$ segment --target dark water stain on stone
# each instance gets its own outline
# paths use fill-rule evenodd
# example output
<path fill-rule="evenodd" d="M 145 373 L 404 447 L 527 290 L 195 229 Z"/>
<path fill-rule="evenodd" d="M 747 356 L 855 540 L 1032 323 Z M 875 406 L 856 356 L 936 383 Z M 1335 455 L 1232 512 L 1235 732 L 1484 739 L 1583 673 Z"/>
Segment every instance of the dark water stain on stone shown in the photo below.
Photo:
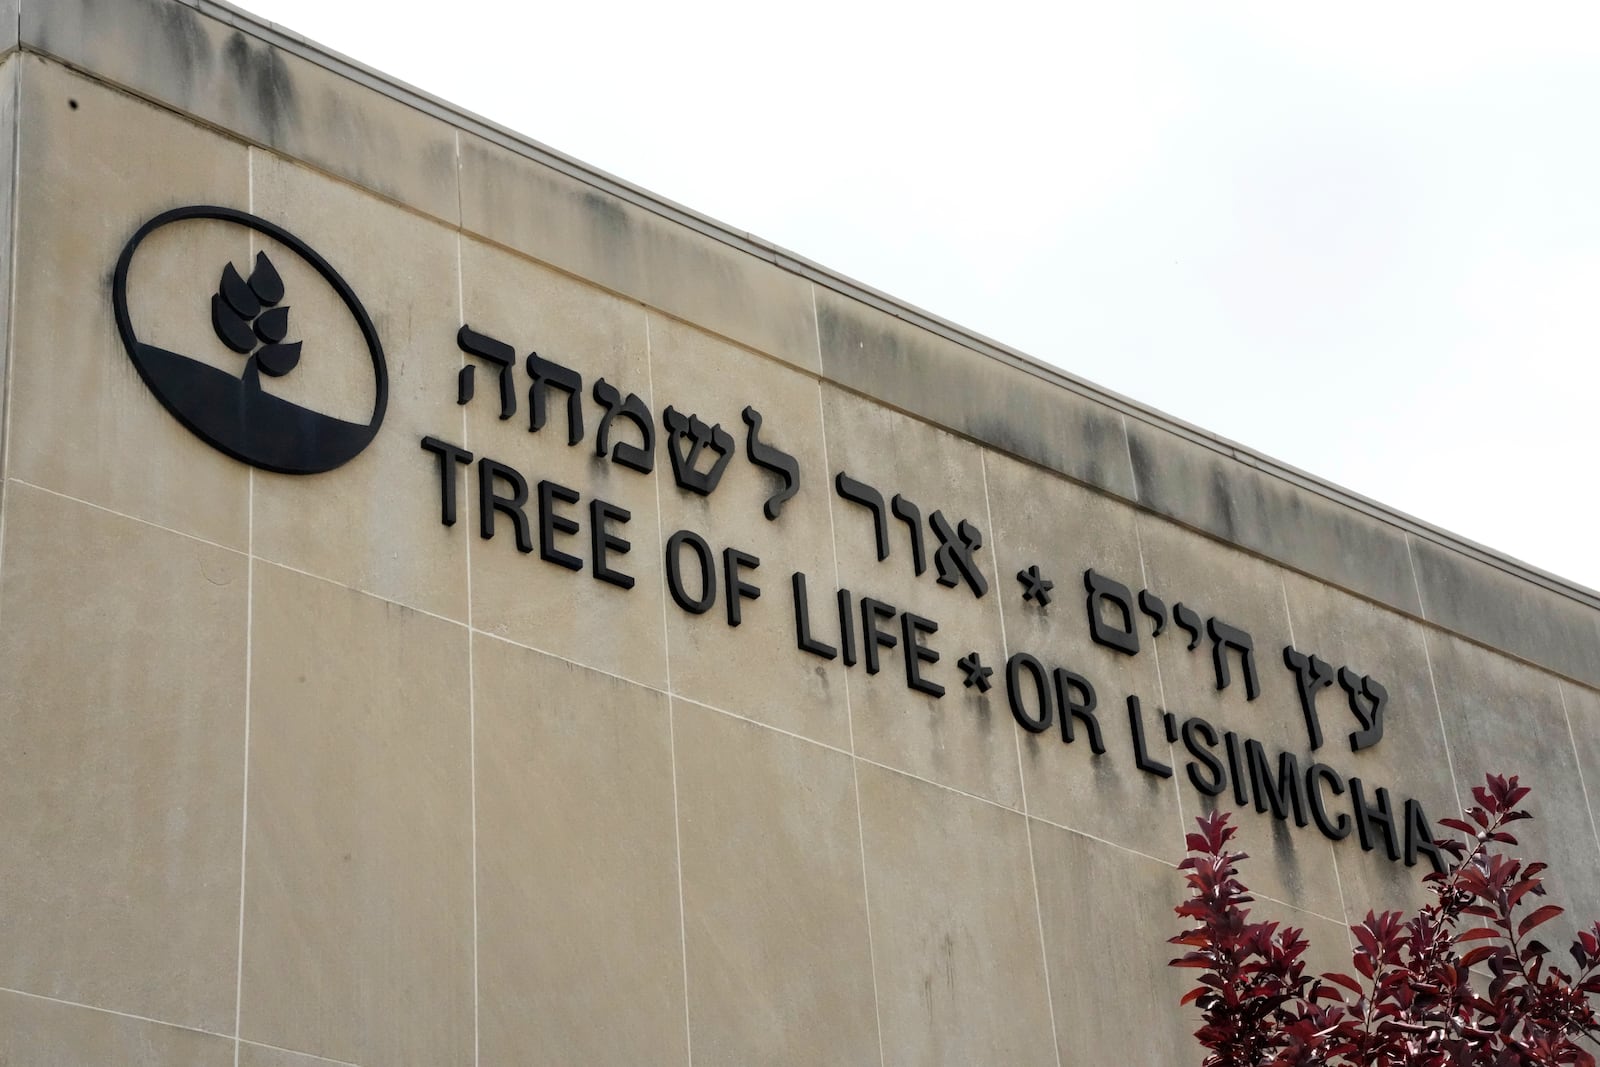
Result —
<path fill-rule="evenodd" d="M 289 71 L 280 53 L 269 45 L 253 45 L 245 34 L 237 31 L 231 34 L 225 47 L 225 57 L 229 75 L 237 80 L 250 111 L 257 117 L 265 132 L 265 139 L 274 146 L 281 146 L 283 132 L 298 119 L 296 96 Z"/>

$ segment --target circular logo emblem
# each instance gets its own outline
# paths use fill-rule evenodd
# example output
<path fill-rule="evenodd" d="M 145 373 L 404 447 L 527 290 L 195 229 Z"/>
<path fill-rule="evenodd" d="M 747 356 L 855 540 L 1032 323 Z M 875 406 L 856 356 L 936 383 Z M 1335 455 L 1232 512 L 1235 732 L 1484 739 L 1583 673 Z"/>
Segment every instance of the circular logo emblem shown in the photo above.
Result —
<path fill-rule="evenodd" d="M 113 281 L 113 303 L 119 334 L 138 373 L 167 410 L 202 440 L 234 458 L 266 470 L 288 474 L 311 474 L 332 470 L 358 455 L 373 440 L 384 418 L 388 388 L 386 361 L 370 317 L 348 284 L 323 257 L 298 238 L 271 222 L 231 208 L 199 205 L 172 209 L 145 222 L 128 242 L 117 261 Z M 209 220 L 245 227 L 267 237 L 278 263 L 264 250 L 256 253 L 245 274 L 224 257 L 215 291 L 197 293 L 198 313 L 205 308 L 216 343 L 206 346 L 237 362 L 227 366 L 142 340 L 129 307 L 129 273 L 141 244 L 163 227 L 191 220 Z M 322 413 L 263 387 L 263 379 L 286 379 L 300 364 L 304 340 L 291 320 L 291 294 L 286 292 L 285 274 L 312 282 L 319 277 L 338 299 L 320 304 L 347 310 L 371 360 L 371 414 L 364 422 Z M 144 322 L 146 336 L 158 336 L 160 323 Z"/>

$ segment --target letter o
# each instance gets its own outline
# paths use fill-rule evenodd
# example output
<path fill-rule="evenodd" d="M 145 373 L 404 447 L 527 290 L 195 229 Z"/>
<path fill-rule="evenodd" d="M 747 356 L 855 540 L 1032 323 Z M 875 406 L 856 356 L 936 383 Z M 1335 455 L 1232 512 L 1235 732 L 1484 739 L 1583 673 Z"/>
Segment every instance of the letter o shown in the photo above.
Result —
<path fill-rule="evenodd" d="M 1011 712 L 1018 723 L 1031 733 L 1041 733 L 1050 729 L 1053 719 L 1053 708 L 1051 691 L 1046 670 L 1035 657 L 1027 653 L 1019 652 L 1011 656 L 1006 665 L 1007 694 Z M 1038 694 L 1039 718 L 1034 718 L 1029 715 L 1020 691 L 1021 676 L 1024 671 L 1031 677 L 1033 689 Z"/>
<path fill-rule="evenodd" d="M 667 540 L 665 555 L 668 587 L 673 600 L 685 611 L 698 615 L 706 613 L 715 604 L 716 594 L 715 567 L 713 554 L 707 542 L 697 534 L 688 530 L 678 530 Z M 684 588 L 681 565 L 682 549 L 687 544 L 698 558 L 702 581 L 700 596 L 690 598 Z"/>

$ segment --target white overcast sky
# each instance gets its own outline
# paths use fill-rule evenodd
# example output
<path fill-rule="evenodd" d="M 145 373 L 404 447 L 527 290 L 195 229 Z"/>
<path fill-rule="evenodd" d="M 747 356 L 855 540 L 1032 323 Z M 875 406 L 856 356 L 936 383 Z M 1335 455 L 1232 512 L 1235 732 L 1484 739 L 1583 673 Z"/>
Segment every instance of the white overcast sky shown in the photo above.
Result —
<path fill-rule="evenodd" d="M 989 3 L 703 0 L 585 3 L 242 0 L 250 11 L 545 144 L 1109 388 L 1575 582 L 1600 589 L 1595 466 L 1600 447 L 1600 5 L 1432 3 Z"/>

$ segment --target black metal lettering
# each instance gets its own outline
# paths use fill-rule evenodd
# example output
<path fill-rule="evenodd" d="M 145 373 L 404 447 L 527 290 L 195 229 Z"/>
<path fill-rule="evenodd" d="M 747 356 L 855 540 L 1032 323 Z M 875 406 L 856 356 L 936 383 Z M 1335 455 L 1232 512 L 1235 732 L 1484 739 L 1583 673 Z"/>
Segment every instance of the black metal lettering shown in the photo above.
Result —
<path fill-rule="evenodd" d="M 1312 763 L 1305 771 L 1306 794 L 1313 822 L 1324 836 L 1333 841 L 1343 840 L 1351 831 L 1351 821 L 1349 816 L 1341 812 L 1336 820 L 1330 820 L 1321 785 L 1325 782 L 1334 795 L 1343 795 L 1345 791 L 1343 779 L 1336 771 L 1322 763 Z"/>
<path fill-rule="evenodd" d="M 738 627 L 742 622 L 741 601 L 758 599 L 761 591 L 758 587 L 743 580 L 742 569 L 747 567 L 752 570 L 759 568 L 760 561 L 758 557 L 729 546 L 723 552 L 727 618 L 729 626 Z"/>
<path fill-rule="evenodd" d="M 1148 753 L 1147 742 L 1142 718 L 1141 705 L 1138 696 L 1130 694 L 1126 699 L 1129 723 L 1134 747 L 1136 768 L 1163 778 L 1169 778 L 1174 774 L 1171 766 L 1154 759 Z"/>
<path fill-rule="evenodd" d="M 1213 642 L 1213 660 L 1216 677 L 1216 686 L 1219 691 L 1227 688 L 1231 682 L 1227 651 L 1229 647 L 1239 650 L 1244 673 L 1247 700 L 1252 701 L 1258 698 L 1260 691 L 1253 650 L 1253 640 L 1247 632 L 1212 617 L 1208 624 L 1208 630 Z"/>
<path fill-rule="evenodd" d="M 1101 755 L 1106 751 L 1098 721 L 1094 713 L 1097 703 L 1097 696 L 1091 683 L 1084 677 L 1059 666 L 1053 673 L 1056 698 L 1060 711 L 1060 723 L 1063 743 L 1072 743 L 1075 739 L 1071 720 L 1076 718 L 1086 727 L 1092 754 Z"/>
<path fill-rule="evenodd" d="M 495 511 L 503 512 L 513 520 L 516 544 L 519 552 L 532 553 L 533 547 L 528 518 L 523 510 L 528 498 L 528 486 L 520 471 L 483 456 L 478 462 L 480 536 L 486 540 L 494 538 Z M 509 483 L 513 490 L 510 496 L 502 496 L 496 490 L 496 478 Z"/>
<path fill-rule="evenodd" d="M 1138 596 L 1139 609 L 1154 620 L 1152 637 L 1159 637 L 1164 631 L 1167 625 L 1168 617 L 1167 608 L 1163 600 L 1147 589 L 1141 591 Z"/>
<path fill-rule="evenodd" d="M 458 486 L 458 465 L 469 465 L 474 458 L 471 452 L 431 436 L 424 436 L 421 440 L 422 449 L 439 456 L 441 519 L 442 525 L 453 526 L 457 519 Z"/>
<path fill-rule="evenodd" d="M 890 504 L 892 514 L 908 526 L 915 575 L 920 576 L 926 571 L 925 547 L 922 531 L 922 517 L 920 509 L 913 503 L 897 493 L 892 498 Z"/>
<path fill-rule="evenodd" d="M 711 549 L 702 537 L 688 530 L 679 530 L 669 537 L 666 545 L 665 558 L 669 593 L 680 608 L 692 614 L 704 614 L 713 606 L 716 597 L 715 565 Z M 702 582 L 699 597 L 690 597 L 684 587 L 681 565 L 682 549 L 687 545 L 698 560 Z"/>
<path fill-rule="evenodd" d="M 1302 778 L 1297 759 L 1292 752 L 1280 752 L 1276 782 L 1262 743 L 1250 738 L 1244 745 L 1251 790 L 1257 812 L 1266 812 L 1269 806 L 1275 818 L 1285 821 L 1292 813 L 1296 826 L 1307 826 Z"/>
<path fill-rule="evenodd" d="M 1084 582 L 1088 595 L 1086 603 L 1091 637 L 1096 643 L 1131 656 L 1139 652 L 1139 638 L 1134 624 L 1133 595 L 1127 586 L 1113 579 L 1100 575 L 1091 568 L 1085 571 Z M 1120 615 L 1121 626 L 1106 622 L 1101 607 L 1102 602 L 1111 604 Z"/>
<path fill-rule="evenodd" d="M 863 597 L 860 601 L 862 625 L 862 646 L 867 674 L 877 674 L 880 668 L 879 647 L 895 648 L 899 639 L 892 633 L 886 633 L 878 628 L 877 621 L 893 618 L 897 611 L 893 606 L 869 597 Z"/>
<path fill-rule="evenodd" d="M 1201 640 L 1203 623 L 1200 615 L 1193 609 L 1180 602 L 1172 608 L 1173 620 L 1177 626 L 1190 634 L 1190 639 L 1187 645 L 1187 650 L 1192 652 L 1197 648 Z"/>
<path fill-rule="evenodd" d="M 1242 763 L 1242 756 L 1238 737 L 1233 731 L 1227 731 L 1223 738 L 1233 793 L 1236 804 L 1242 807 L 1248 802 L 1244 778 L 1245 772 Z"/>
<path fill-rule="evenodd" d="M 1373 803 L 1369 804 L 1366 799 L 1364 784 L 1359 777 L 1352 777 L 1348 781 L 1357 831 L 1361 846 L 1364 851 L 1372 851 L 1378 847 L 1378 838 L 1381 833 L 1381 843 L 1386 854 L 1391 861 L 1398 861 L 1401 855 L 1396 837 L 1396 828 L 1388 790 L 1380 786 L 1373 790 Z"/>
<path fill-rule="evenodd" d="M 1212 751 L 1220 740 L 1215 730 L 1207 720 L 1196 717 L 1187 720 L 1182 724 L 1181 734 L 1185 747 L 1193 758 L 1186 764 L 1186 773 L 1194 787 L 1205 796 L 1215 797 L 1221 795 L 1226 789 L 1226 780 L 1223 765 Z M 1202 778 L 1195 761 L 1199 761 L 1210 773 L 1209 778 Z"/>
<path fill-rule="evenodd" d="M 1341 667 L 1338 673 L 1339 683 L 1347 694 L 1350 708 L 1363 728 L 1348 735 L 1352 751 L 1359 751 L 1373 746 L 1382 739 L 1384 728 L 1384 717 L 1388 696 L 1386 688 L 1368 676 L 1358 675 L 1347 667 Z M 1370 701 L 1370 706 L 1363 704 L 1363 699 Z"/>
<path fill-rule="evenodd" d="M 572 535 L 578 532 L 579 524 L 574 520 L 555 511 L 556 503 L 576 504 L 581 495 L 576 491 L 549 480 L 541 480 L 537 485 L 540 559 L 576 571 L 582 568 L 582 559 L 556 548 L 556 534 Z"/>
<path fill-rule="evenodd" d="M 463 351 L 486 360 L 497 369 L 500 405 L 499 419 L 507 420 L 516 413 L 516 396 L 514 380 L 515 351 L 510 345 L 477 332 L 464 324 L 458 330 L 457 339 L 458 347 Z M 468 363 L 463 366 L 458 375 L 458 405 L 464 405 L 472 399 L 475 391 L 475 365 Z"/>
<path fill-rule="evenodd" d="M 590 523 L 592 559 L 591 563 L 593 576 L 598 580 L 629 590 L 635 585 L 635 577 L 608 566 L 609 554 L 626 555 L 631 549 L 631 543 L 608 529 L 606 523 L 611 522 L 626 523 L 631 520 L 631 514 L 628 510 L 598 498 L 592 498 L 590 505 Z"/>
<path fill-rule="evenodd" d="M 529 428 L 532 433 L 541 430 L 547 422 L 547 395 L 550 388 L 559 389 L 567 393 L 568 446 L 579 444 L 584 435 L 581 400 L 582 390 L 582 375 L 575 371 L 539 356 L 535 351 L 527 356 L 526 367 L 532 383 L 529 390 L 531 412 Z"/>
<path fill-rule="evenodd" d="M 929 523 L 940 543 L 936 550 L 934 560 L 937 571 L 939 584 L 954 588 L 964 579 L 975 596 L 981 598 L 988 590 L 987 580 L 979 569 L 973 557 L 983 543 L 982 533 L 976 526 L 963 518 L 953 530 L 941 511 L 935 510 L 929 517 Z"/>
<path fill-rule="evenodd" d="M 1433 831 L 1420 803 L 1414 799 L 1408 798 L 1404 806 L 1405 838 L 1405 862 L 1407 866 L 1415 866 L 1419 852 L 1426 854 L 1433 870 L 1443 875 L 1447 864 L 1444 852 L 1436 842 Z"/>
<path fill-rule="evenodd" d="M 596 455 L 603 458 L 609 454 L 613 462 L 642 473 L 651 473 L 654 463 L 655 433 L 654 424 L 647 406 L 637 394 L 630 392 L 624 400 L 619 391 L 602 377 L 596 381 L 592 389 L 592 397 L 605 409 L 597 431 Z M 624 418 L 633 423 L 642 436 L 640 446 L 619 440 L 613 447 L 611 440 L 612 423 L 618 418 Z"/>
<path fill-rule="evenodd" d="M 1311 750 L 1321 748 L 1323 738 L 1316 706 L 1316 698 L 1319 691 L 1332 685 L 1335 679 L 1335 672 L 1331 665 L 1314 654 L 1308 656 L 1287 645 L 1284 649 L 1285 665 L 1295 673 L 1297 690 L 1306 726 Z"/>
<path fill-rule="evenodd" d="M 902 632 L 902 643 L 908 688 L 940 698 L 946 693 L 944 686 L 926 679 L 921 676 L 921 663 L 938 663 L 941 654 L 935 650 L 919 643 L 919 636 L 935 634 L 939 627 L 934 621 L 909 612 L 901 614 Z"/>
<path fill-rule="evenodd" d="M 760 440 L 762 415 L 750 405 L 743 408 L 742 417 L 748 428 L 746 442 L 747 458 L 753 463 L 778 475 L 782 481 L 781 486 L 768 497 L 763 506 L 763 512 L 768 521 L 775 521 L 779 517 L 783 505 L 798 492 L 800 485 L 799 465 L 795 457 Z"/>
<path fill-rule="evenodd" d="M 685 416 L 669 405 L 663 414 L 663 423 L 669 433 L 668 450 L 676 482 L 680 487 L 701 495 L 710 495 L 718 485 L 734 450 L 734 439 L 718 424 L 706 424 L 696 415 Z M 709 449 L 715 454 L 711 467 L 703 471 L 698 466 L 701 455 Z"/>
<path fill-rule="evenodd" d="M 840 638 L 841 658 L 846 667 L 853 667 L 857 661 L 857 646 L 855 630 L 855 616 L 851 591 L 847 589 L 839 589 L 836 596 L 840 626 Z"/>
<path fill-rule="evenodd" d="M 878 561 L 886 560 L 890 553 L 890 547 L 884 509 L 884 501 L 881 493 L 871 486 L 851 478 L 841 470 L 835 477 L 836 492 L 841 498 L 867 508 L 872 513 Z"/>
<path fill-rule="evenodd" d="M 1036 658 L 1027 653 L 1020 652 L 1012 655 L 1006 663 L 1006 681 L 1008 702 L 1014 718 L 1023 728 L 1032 733 L 1043 733 L 1051 727 L 1053 720 L 1052 698 L 1045 668 Z M 1032 687 L 1037 696 L 1039 711 L 1037 717 L 1030 715 L 1023 697 L 1020 679 L 1024 672 L 1032 679 Z"/>
<path fill-rule="evenodd" d="M 837 656 L 837 648 L 814 638 L 811 633 L 809 603 L 806 576 L 801 572 L 797 571 L 792 574 L 792 591 L 798 649 L 831 661 Z"/>

